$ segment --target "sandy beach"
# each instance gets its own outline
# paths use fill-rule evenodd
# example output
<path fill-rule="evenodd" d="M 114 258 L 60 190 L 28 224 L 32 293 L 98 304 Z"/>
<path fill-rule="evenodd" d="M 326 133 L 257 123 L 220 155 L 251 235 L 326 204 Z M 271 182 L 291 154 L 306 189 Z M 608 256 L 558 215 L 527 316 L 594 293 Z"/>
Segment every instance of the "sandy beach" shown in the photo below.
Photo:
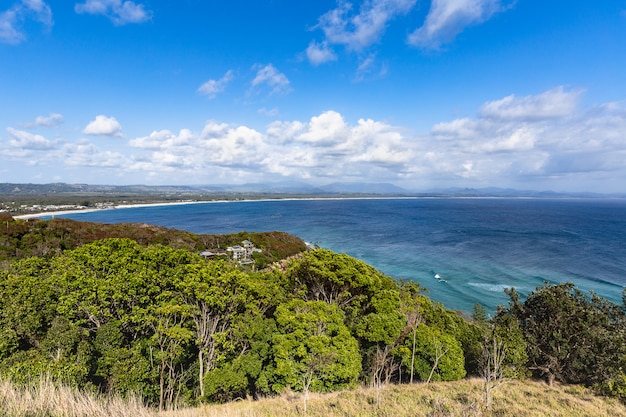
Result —
<path fill-rule="evenodd" d="M 334 200 L 355 199 L 360 200 L 383 199 L 404 199 L 427 198 L 429 197 L 409 197 L 403 196 L 393 197 L 389 196 L 375 197 L 370 196 L 366 197 L 348 197 L 343 196 L 339 197 L 304 197 L 300 198 L 254 199 L 228 200 L 181 201 L 173 202 L 162 202 L 118 205 L 102 208 L 89 208 L 70 210 L 52 211 L 48 211 L 18 215 L 12 216 L 16 219 L 45 218 L 74 213 L 85 213 L 105 210 L 147 207 L 176 205 L 201 204 L 216 203 L 238 203 L 282 200 L 280 201 L 301 200 Z"/>
<path fill-rule="evenodd" d="M 70 210 L 48 211 L 18 215 L 12 216 L 16 219 L 44 218 L 75 213 L 85 213 L 106 210 L 121 209 L 130 208 L 149 207 L 156 206 L 175 205 L 192 204 L 213 202 L 211 201 L 181 201 L 177 202 L 168 202 L 152 203 L 130 204 L 117 205 L 101 208 L 89 208 Z"/>

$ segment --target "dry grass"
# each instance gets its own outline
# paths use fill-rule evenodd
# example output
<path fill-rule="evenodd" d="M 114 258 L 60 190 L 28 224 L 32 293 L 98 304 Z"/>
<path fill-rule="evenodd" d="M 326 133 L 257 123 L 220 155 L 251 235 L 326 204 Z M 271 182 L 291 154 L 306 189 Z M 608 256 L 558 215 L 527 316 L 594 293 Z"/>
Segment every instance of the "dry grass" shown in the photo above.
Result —
<path fill-rule="evenodd" d="M 156 414 L 142 404 L 141 400 L 137 398 L 123 399 L 116 397 L 97 396 L 66 387 L 57 385 L 47 378 L 42 378 L 38 383 L 28 387 L 17 387 L 10 382 L 0 379 L 0 417 L 129 417 L 133 416 L 140 417 L 154 417 Z"/>
<path fill-rule="evenodd" d="M 538 417 L 551 416 L 584 417 L 605 417 L 626 416 L 626 406 L 613 399 L 596 396 L 589 390 L 580 386 L 557 385 L 552 388 L 541 382 L 529 381 L 511 381 L 493 392 L 493 406 L 488 410 L 483 409 L 482 381 L 476 379 L 459 381 L 396 386 L 392 385 L 383 388 L 377 405 L 378 393 L 372 389 L 361 389 L 325 394 L 310 394 L 305 415 L 312 417 L 355 416 L 399 417 L 403 416 L 420 417 L 474 416 L 478 417 L 495 416 Z M 58 387 L 45 379 L 31 388 L 17 388 L 8 382 L 0 381 L 0 417 L 219 417 L 287 417 L 304 415 L 302 398 L 299 394 L 287 393 L 279 397 L 263 399 L 259 401 L 245 400 L 222 405 L 213 405 L 160 413 L 145 407 L 136 399 L 126 400 L 88 395 L 68 388 Z"/>
<path fill-rule="evenodd" d="M 362 389 L 326 394 L 310 394 L 307 406 L 307 416 L 314 417 L 347 416 L 363 417 L 370 416 L 408 417 L 487 416 L 542 417 L 548 416 L 579 417 L 607 417 L 626 416 L 626 407 L 616 400 L 597 396 L 590 390 L 580 386 L 557 385 L 549 388 L 545 383 L 533 381 L 511 381 L 493 392 L 493 404 L 490 410 L 484 410 L 483 403 L 482 381 L 477 379 L 452 382 L 443 382 L 397 386 L 391 385 L 382 389 L 380 404 L 377 404 L 377 392 L 372 389 Z M 167 413 L 166 417 L 292 417 L 304 415 L 302 398 L 295 394 L 286 394 L 280 397 L 254 401 L 246 400 L 223 405 L 211 405 L 198 408 Z"/>

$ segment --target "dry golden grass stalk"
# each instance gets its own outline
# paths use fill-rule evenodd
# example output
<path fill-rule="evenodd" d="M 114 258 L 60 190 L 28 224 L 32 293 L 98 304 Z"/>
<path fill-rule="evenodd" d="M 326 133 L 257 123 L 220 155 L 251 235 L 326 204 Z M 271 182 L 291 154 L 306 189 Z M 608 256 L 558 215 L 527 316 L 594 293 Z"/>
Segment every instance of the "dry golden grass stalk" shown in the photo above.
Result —
<path fill-rule="evenodd" d="M 626 406 L 615 399 L 597 396 L 590 390 L 581 386 L 557 385 L 551 387 L 544 383 L 530 380 L 509 382 L 493 392 L 493 402 L 488 410 L 484 404 L 483 381 L 479 379 L 467 379 L 453 382 L 437 382 L 428 384 L 390 385 L 383 387 L 379 405 L 376 390 L 363 388 L 326 394 L 309 394 L 306 417 L 331 417 L 336 416 L 375 417 L 446 417 L 450 416 L 471 417 L 503 416 L 536 417 L 550 416 L 559 417 L 603 417 L 626 416 Z M 0 380 L 0 417 L 226 417 L 295 417 L 304 415 L 303 402 L 300 394 L 288 392 L 281 396 L 254 401 L 244 400 L 222 405 L 210 405 L 159 413 L 155 410 L 144 406 L 139 398 L 125 399 L 92 395 L 55 384 L 45 378 L 28 388 L 20 388 L 7 381 Z"/>

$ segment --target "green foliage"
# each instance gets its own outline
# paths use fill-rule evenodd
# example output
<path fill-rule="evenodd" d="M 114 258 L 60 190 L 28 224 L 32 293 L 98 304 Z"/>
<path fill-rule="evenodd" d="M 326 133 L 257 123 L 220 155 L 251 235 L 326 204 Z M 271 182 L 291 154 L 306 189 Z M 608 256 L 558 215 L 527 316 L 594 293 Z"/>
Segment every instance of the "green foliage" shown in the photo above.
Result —
<path fill-rule="evenodd" d="M 620 384 L 621 367 L 626 356 L 626 332 L 624 310 L 618 306 L 592 294 L 588 297 L 570 283 L 539 286 L 522 304 L 515 290 L 508 291 L 512 302 L 508 310 L 503 310 L 501 314 L 511 314 L 517 321 L 527 343 L 527 351 L 530 369 L 537 375 L 545 376 L 551 384 L 555 380 L 570 383 L 601 384 Z"/>
<path fill-rule="evenodd" d="M 48 258 L 28 258 L 13 263 L 0 275 L 0 326 L 3 336 L 0 345 L 0 372 L 26 379 L 49 373 L 75 385 L 93 385 L 102 391 L 128 394 L 138 391 L 149 402 L 162 408 L 197 400 L 224 401 L 239 397 L 280 391 L 288 386 L 296 390 L 327 391 L 352 386 L 362 377 L 374 374 L 393 380 L 395 370 L 392 349 L 405 343 L 410 320 L 425 316 L 454 354 L 467 332 L 460 317 L 430 302 L 417 284 L 399 284 L 359 260 L 325 250 L 312 251 L 290 261 L 285 269 L 270 269 L 257 273 L 244 273 L 227 260 L 206 260 L 188 250 L 159 245 L 142 246 L 129 238 L 111 238 L 93 242 Z M 453 379 L 460 371 L 448 363 L 448 358 L 441 360 L 434 378 Z M 247 235 L 266 246 L 281 239 L 281 234 Z M 48 230 L 50 223 L 36 223 L 40 231 Z M 79 233 L 65 239 L 83 239 Z M 278 253 L 288 249 L 276 244 Z M 286 238 L 284 245 L 294 243 Z"/>
<path fill-rule="evenodd" d="M 393 289 L 387 289 L 379 292 L 371 297 L 371 305 L 370 312 L 362 317 L 357 323 L 356 328 L 356 333 L 362 340 L 375 343 L 392 344 L 399 336 L 406 323 L 405 319 L 400 310 L 400 301 L 398 295 L 398 291 Z"/>
<path fill-rule="evenodd" d="M 416 330 L 416 345 L 415 368 L 416 373 L 422 381 L 427 381 L 429 378 L 434 381 L 448 381 L 460 379 L 465 377 L 466 373 L 464 365 L 464 357 L 461 345 L 454 337 L 440 330 L 424 324 L 420 324 Z M 407 339 L 402 352 L 402 360 L 405 364 L 410 362 L 410 354 L 412 347 L 407 344 L 412 343 L 412 339 Z"/>
<path fill-rule="evenodd" d="M 231 331 L 231 348 L 224 356 L 219 365 L 207 373 L 204 378 L 204 384 L 205 396 L 212 401 L 226 401 L 244 397 L 248 394 L 255 395 L 260 392 L 266 393 L 270 392 L 268 377 L 273 375 L 272 354 L 272 341 L 277 331 L 275 320 L 271 318 L 267 318 L 258 312 L 240 316 L 233 324 Z"/>
<path fill-rule="evenodd" d="M 55 309 L 58 298 L 49 279 L 49 263 L 43 259 L 29 258 L 13 263 L 0 283 L 0 328 L 18 337 L 21 348 L 26 349 L 39 346 L 52 320 L 56 315 Z"/>
<path fill-rule="evenodd" d="M 419 297 L 421 321 L 429 326 L 439 329 L 451 336 L 459 342 L 461 346 L 465 360 L 465 368 L 466 372 L 472 375 L 478 375 L 479 362 L 481 357 L 485 330 L 478 325 L 462 318 L 457 312 L 445 309 L 441 303 L 436 303 L 422 295 Z"/>
<path fill-rule="evenodd" d="M 372 308 L 371 302 L 374 295 L 383 290 L 398 290 L 395 282 L 372 267 L 363 262 L 344 254 L 337 254 L 329 250 L 317 249 L 304 254 L 300 259 L 293 261 L 287 271 L 291 292 L 306 300 L 319 300 L 331 304 L 337 304 L 346 314 L 346 318 L 351 325 L 363 314 L 371 312 Z"/>
<path fill-rule="evenodd" d="M 206 249 L 225 248 L 247 239 L 253 242 L 263 252 L 254 255 L 258 262 L 257 268 L 262 268 L 271 263 L 305 251 L 307 246 L 301 239 L 283 232 L 249 233 L 244 232 L 230 235 L 197 235 L 189 232 L 151 225 L 126 223 L 114 224 L 105 224 L 77 221 L 59 218 L 48 220 L 31 219 L 27 220 L 20 220 L 4 213 L 0 213 L 0 260 L 13 260 L 32 256 L 49 257 L 59 255 L 62 251 L 75 248 L 96 241 L 111 238 L 124 238 L 131 239 L 142 245 L 159 244 L 179 249 L 193 250 L 199 252 Z"/>
<path fill-rule="evenodd" d="M 294 300 L 286 304 L 280 305 L 276 312 L 278 331 L 273 340 L 275 372 L 270 378 L 272 391 L 280 392 L 287 387 L 298 390 L 328 391 L 353 386 L 356 382 L 361 370 L 361 359 L 359 354 L 357 341 L 353 338 L 345 325 L 342 311 L 335 304 L 328 304 L 322 301 L 310 301 Z"/>
<path fill-rule="evenodd" d="M 480 303 L 476 303 L 473 308 L 473 310 L 471 316 L 474 321 L 480 326 L 486 326 L 488 323 L 488 318 L 485 307 L 481 304 Z"/>
<path fill-rule="evenodd" d="M 621 368 L 610 378 L 602 382 L 595 384 L 594 387 L 596 391 L 603 395 L 614 397 L 618 398 L 622 403 L 626 403 L 626 373 Z"/>
<path fill-rule="evenodd" d="M 499 310 L 491 322 L 490 334 L 486 336 L 486 343 L 491 343 L 493 337 L 504 346 L 505 357 L 503 363 L 503 376 L 509 378 L 522 379 L 528 376 L 529 372 L 527 367 L 528 359 L 527 351 L 528 347 L 522 331 L 516 319 L 509 314 L 506 314 L 504 310 Z"/>

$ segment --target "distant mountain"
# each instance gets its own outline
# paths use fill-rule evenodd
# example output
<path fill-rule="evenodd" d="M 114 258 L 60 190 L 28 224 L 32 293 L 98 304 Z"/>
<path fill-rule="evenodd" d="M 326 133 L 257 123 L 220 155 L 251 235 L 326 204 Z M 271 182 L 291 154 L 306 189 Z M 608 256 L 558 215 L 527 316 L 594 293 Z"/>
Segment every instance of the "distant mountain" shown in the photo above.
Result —
<path fill-rule="evenodd" d="M 392 195 L 405 195 L 410 193 L 407 190 L 389 183 L 350 183 L 337 182 L 318 187 L 326 193 L 337 194 L 369 194 Z"/>
<path fill-rule="evenodd" d="M 626 198 L 626 193 L 617 193 L 605 194 L 589 192 L 558 192 L 547 190 L 542 191 L 530 190 L 519 190 L 508 188 L 489 187 L 479 188 L 472 188 L 450 187 L 451 188 L 432 189 L 418 194 L 423 195 L 429 195 L 459 197 L 505 197 L 554 198 Z"/>
<path fill-rule="evenodd" d="M 347 182 L 337 182 L 320 186 L 316 186 L 300 181 L 283 181 L 277 182 L 238 184 L 165 186 L 127 185 L 122 186 L 114 185 L 71 184 L 61 183 L 39 184 L 0 183 L 0 197 L 6 200 L 12 198 L 27 198 L 42 196 L 60 198 L 66 196 L 81 196 L 105 199 L 109 196 L 148 199 L 152 197 L 171 200 L 190 198 L 199 199 L 232 194 L 252 195 L 261 196 L 267 194 L 281 196 L 324 196 L 353 195 L 407 196 L 466 197 L 496 197 L 563 198 L 626 198 L 626 193 L 603 194 L 588 192 L 565 192 L 522 190 L 495 187 L 475 188 L 464 188 L 458 187 L 431 189 L 426 191 L 411 191 L 389 183 Z"/>
<path fill-rule="evenodd" d="M 251 183 L 236 185 L 219 185 L 220 189 L 224 191 L 242 193 L 258 193 L 281 194 L 319 194 L 323 192 L 322 190 L 308 183 L 296 181 L 284 181 L 282 182 L 258 183 Z"/>

